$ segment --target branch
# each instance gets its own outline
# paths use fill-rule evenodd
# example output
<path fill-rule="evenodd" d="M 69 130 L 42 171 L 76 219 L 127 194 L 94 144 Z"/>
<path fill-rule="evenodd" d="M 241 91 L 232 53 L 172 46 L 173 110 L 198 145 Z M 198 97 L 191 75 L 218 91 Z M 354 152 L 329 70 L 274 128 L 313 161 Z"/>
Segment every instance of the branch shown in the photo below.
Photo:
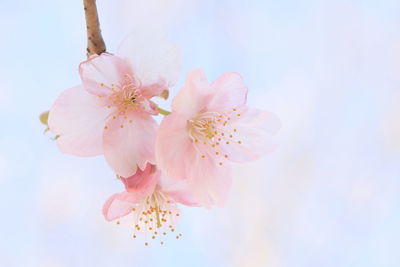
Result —
<path fill-rule="evenodd" d="M 94 54 L 100 54 L 106 51 L 106 47 L 103 39 L 101 33 L 96 4 L 96 0 L 83 0 L 84 6 L 86 23 L 87 33 L 87 57 L 88 57 Z"/>

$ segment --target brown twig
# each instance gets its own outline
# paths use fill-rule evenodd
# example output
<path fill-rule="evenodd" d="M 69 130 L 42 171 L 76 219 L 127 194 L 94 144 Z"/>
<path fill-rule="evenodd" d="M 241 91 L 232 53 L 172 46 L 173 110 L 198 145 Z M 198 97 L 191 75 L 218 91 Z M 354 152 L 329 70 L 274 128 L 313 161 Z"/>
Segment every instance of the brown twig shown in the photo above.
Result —
<path fill-rule="evenodd" d="M 86 21 L 87 35 L 87 55 L 88 57 L 94 54 L 100 54 L 106 51 L 106 47 L 103 39 L 101 33 L 96 4 L 96 0 L 83 0 Z"/>

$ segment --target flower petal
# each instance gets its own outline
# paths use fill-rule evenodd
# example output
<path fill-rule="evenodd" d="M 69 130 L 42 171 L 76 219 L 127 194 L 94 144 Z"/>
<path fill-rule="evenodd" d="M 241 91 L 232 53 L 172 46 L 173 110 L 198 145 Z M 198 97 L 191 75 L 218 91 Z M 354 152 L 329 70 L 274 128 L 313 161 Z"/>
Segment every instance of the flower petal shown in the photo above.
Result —
<path fill-rule="evenodd" d="M 172 110 L 178 113 L 183 114 L 188 117 L 194 117 L 206 107 L 211 98 L 209 93 L 211 89 L 208 83 L 207 78 L 203 70 L 199 69 L 195 69 L 187 74 L 187 78 L 184 87 L 180 89 L 180 90 L 173 100 L 172 105 Z"/>
<path fill-rule="evenodd" d="M 168 179 L 164 176 L 162 180 L 162 182 L 163 182 L 161 187 L 163 192 L 164 192 L 169 195 L 168 196 L 174 200 L 174 202 L 180 203 L 187 206 L 200 206 L 200 205 L 195 198 L 189 185 L 188 180 L 173 181 L 169 179 Z"/>
<path fill-rule="evenodd" d="M 186 179 L 187 170 L 191 167 L 187 159 L 187 156 L 194 152 L 194 148 L 186 130 L 186 122 L 179 114 L 173 113 L 164 118 L 160 125 L 157 133 L 156 146 L 156 154 L 157 164 L 168 177 L 174 180 Z"/>
<path fill-rule="evenodd" d="M 82 86 L 78 86 L 66 90 L 59 96 L 53 105 L 50 110 L 48 122 L 50 130 L 55 134 L 60 136 L 57 139 L 57 144 L 62 152 L 78 156 L 87 157 L 94 156 L 102 154 L 102 141 L 103 129 L 107 117 L 113 111 L 104 107 L 101 99 L 88 93 Z"/>
<path fill-rule="evenodd" d="M 272 152 L 276 146 L 275 134 L 277 133 L 281 126 L 280 120 L 271 112 L 243 107 L 238 110 L 240 116 L 233 119 L 229 131 L 233 136 L 228 145 L 228 142 L 221 142 L 220 147 L 227 156 L 229 160 L 236 162 L 245 162 L 255 160 L 267 153 Z"/>
<path fill-rule="evenodd" d="M 138 167 L 143 170 L 145 169 L 147 163 L 155 163 L 154 156 L 154 146 L 156 134 L 157 124 L 151 116 L 145 113 L 137 113 L 126 116 L 111 117 L 107 123 L 108 129 L 104 131 L 103 140 L 103 149 L 105 158 L 113 170 L 119 175 L 125 177 L 129 177 L 136 173 Z"/>
<path fill-rule="evenodd" d="M 238 73 L 229 72 L 231 73 L 226 73 L 217 78 L 211 85 L 210 90 L 211 98 L 206 110 L 210 111 L 222 111 L 240 106 L 246 104 L 247 92 L 248 90 L 241 77 Z"/>
<path fill-rule="evenodd" d="M 128 63 L 122 59 L 116 56 L 111 55 L 106 53 L 99 55 L 95 55 L 91 57 L 87 60 L 83 62 L 79 65 L 79 70 L 81 78 L 83 85 L 88 92 L 95 95 L 102 96 L 107 96 L 112 93 L 113 93 L 112 88 L 116 85 L 122 85 L 124 81 L 126 73 L 132 77 L 132 72 L 130 67 Z"/>
<path fill-rule="evenodd" d="M 135 174 L 127 178 L 121 177 L 120 178 L 124 184 L 127 192 L 136 192 L 141 191 L 150 193 L 153 192 L 155 187 L 159 180 L 160 176 L 160 171 L 156 169 L 155 165 L 154 165 L 147 163 L 146 167 L 143 171 L 139 169 L 137 170 Z"/>
<path fill-rule="evenodd" d="M 107 221 L 111 221 L 120 218 L 129 214 L 135 206 L 138 203 L 142 200 L 145 195 L 139 193 L 125 192 L 121 192 L 123 193 L 118 193 L 111 196 L 105 203 L 103 207 L 103 215 Z"/>
<path fill-rule="evenodd" d="M 169 192 L 176 201 L 188 205 L 201 205 L 207 207 L 213 206 L 214 204 L 222 206 L 229 190 L 230 186 L 230 168 L 226 165 L 221 166 L 210 157 L 202 157 L 205 153 L 197 150 L 187 133 L 186 128 L 186 121 L 181 119 L 180 115 L 173 113 L 165 117 L 160 126 L 157 137 L 156 146 L 156 153 L 157 163 L 166 176 L 173 180 L 181 180 L 182 184 L 178 184 L 174 186 L 169 185 L 163 186 L 163 190 Z M 187 185 L 184 184 L 184 179 L 187 179 Z"/>
<path fill-rule="evenodd" d="M 210 157 L 202 158 L 198 154 L 191 158 L 191 168 L 188 174 L 189 179 L 188 181 L 190 186 L 191 186 L 194 197 L 198 204 L 207 208 L 210 208 L 214 205 L 221 207 L 225 204 L 229 192 L 231 187 L 231 170 L 230 166 L 225 164 L 221 166 Z"/>
<path fill-rule="evenodd" d="M 164 90 L 174 85 L 178 79 L 179 74 L 182 62 L 181 56 L 178 48 L 167 40 L 163 35 L 151 30 L 146 32 L 142 31 L 136 31 L 130 34 L 122 43 L 117 54 L 129 62 L 132 67 L 133 74 L 141 81 L 143 87 L 141 91 L 143 95 L 150 97 L 158 95 Z"/>

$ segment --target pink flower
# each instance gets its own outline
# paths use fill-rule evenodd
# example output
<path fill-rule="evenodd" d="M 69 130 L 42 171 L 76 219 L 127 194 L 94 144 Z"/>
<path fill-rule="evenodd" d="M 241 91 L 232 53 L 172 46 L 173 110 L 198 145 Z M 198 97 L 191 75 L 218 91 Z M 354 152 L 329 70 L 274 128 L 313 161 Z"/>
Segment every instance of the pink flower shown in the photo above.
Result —
<path fill-rule="evenodd" d="M 172 114 L 165 117 L 160 126 L 157 137 L 156 146 L 157 165 L 170 177 L 177 180 L 188 179 L 194 193 L 200 204 L 209 207 L 214 204 L 222 206 L 230 187 L 231 179 L 229 162 L 245 162 L 257 159 L 264 154 L 273 150 L 275 146 L 273 137 L 280 127 L 280 123 L 276 116 L 270 112 L 250 108 L 246 107 L 247 88 L 238 74 L 234 73 L 227 73 L 216 79 L 213 83 L 209 84 L 203 70 L 195 70 L 189 73 L 185 85 L 174 99 L 172 105 Z"/>
<path fill-rule="evenodd" d="M 63 92 L 52 106 L 49 116 L 49 128 L 54 134 L 59 135 L 57 142 L 61 151 L 78 156 L 89 157 L 104 154 L 105 158 L 114 171 L 121 176 L 128 177 L 134 174 L 138 167 L 143 170 L 147 163 L 154 163 L 154 145 L 156 134 L 157 124 L 151 116 L 158 114 L 157 107 L 150 99 L 155 96 L 159 95 L 175 83 L 179 72 L 180 60 L 176 47 L 162 39 L 151 36 L 134 35 L 124 41 L 119 50 L 118 56 L 105 53 L 93 56 L 80 64 L 79 69 L 82 85 L 71 88 Z"/>
<path fill-rule="evenodd" d="M 151 235 L 153 239 L 162 234 L 160 230 L 164 229 L 163 235 L 166 235 L 165 228 L 169 228 L 169 231 L 174 232 L 176 224 L 181 213 L 175 203 L 179 203 L 190 206 L 197 206 L 190 193 L 185 188 L 184 183 L 175 183 L 167 185 L 162 185 L 160 180 L 161 172 L 157 170 L 155 165 L 147 164 L 146 168 L 142 171 L 138 170 L 136 174 L 128 178 L 120 178 L 124 184 L 126 191 L 112 195 L 105 203 L 103 209 L 103 214 L 106 220 L 111 221 L 126 217 L 129 224 L 133 225 L 135 230 L 134 237 L 136 237 L 136 233 L 144 233 L 146 236 Z"/>

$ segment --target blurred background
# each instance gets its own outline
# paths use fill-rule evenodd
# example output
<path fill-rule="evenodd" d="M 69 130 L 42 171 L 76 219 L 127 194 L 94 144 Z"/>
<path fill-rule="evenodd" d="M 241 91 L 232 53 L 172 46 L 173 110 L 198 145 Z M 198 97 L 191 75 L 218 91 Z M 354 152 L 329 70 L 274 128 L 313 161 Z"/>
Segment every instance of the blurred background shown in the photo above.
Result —
<path fill-rule="evenodd" d="M 178 0 L 97 0 L 103 35 L 109 52 L 115 52 L 120 42 L 135 27 L 143 28 L 161 25 L 181 48 L 184 56 L 184 66 L 180 81 L 171 91 L 173 96 L 183 83 L 186 72 L 194 68 L 204 68 L 211 81 L 224 72 L 233 71 L 241 73 L 250 89 L 249 102 L 252 106 L 273 111 L 282 119 L 283 127 L 279 136 L 280 145 L 277 151 L 254 163 L 235 166 L 235 179 L 229 201 L 225 208 L 212 209 L 184 208 L 179 230 L 184 236 L 179 240 L 167 240 L 165 245 L 144 246 L 142 241 L 131 237 L 132 229 L 104 221 L 101 212 L 102 204 L 110 195 L 123 189 L 101 157 L 83 159 L 60 153 L 38 120 L 38 115 L 49 108 L 58 95 L 65 89 L 80 83 L 76 65 L 85 59 L 86 37 L 82 1 L 45 0 L 37 1 L 30 0 L 12 1 L 0 0 L 0 79 L 0 252 L 1 266 L 55 267 L 106 266 L 247 267 L 400 266 L 399 242 L 400 234 L 400 2 L 393 0 L 304 0 L 300 1 Z M 160 102 L 162 107 L 169 108 L 168 102 Z"/>

